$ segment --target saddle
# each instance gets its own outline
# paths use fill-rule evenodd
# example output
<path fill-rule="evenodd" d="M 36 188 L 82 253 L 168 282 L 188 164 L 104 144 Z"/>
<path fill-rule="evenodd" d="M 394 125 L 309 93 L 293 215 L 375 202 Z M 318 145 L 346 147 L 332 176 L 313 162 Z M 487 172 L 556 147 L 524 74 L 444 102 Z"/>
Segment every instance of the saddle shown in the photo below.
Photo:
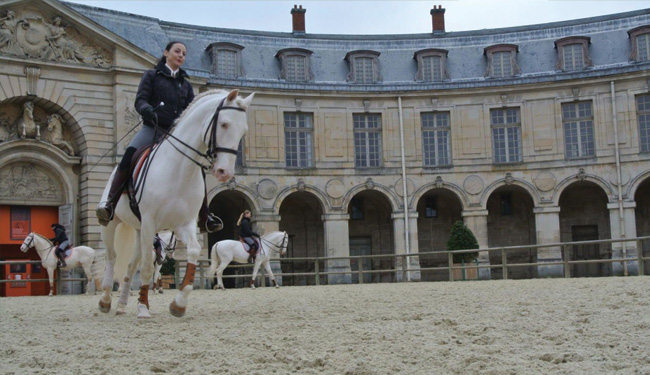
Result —
<path fill-rule="evenodd" d="M 137 194 L 141 188 L 144 180 L 139 178 L 143 173 L 146 177 L 152 157 L 152 152 L 158 144 L 153 144 L 155 145 L 144 146 L 136 150 L 131 160 L 129 172 L 129 177 L 126 183 L 126 187 L 123 192 L 123 194 L 127 194 L 129 198 L 129 205 L 134 215 L 141 221 L 141 214 L 139 208 L 139 201 L 137 198 Z"/>
<path fill-rule="evenodd" d="M 71 256 L 73 247 L 74 246 L 73 244 L 69 244 L 65 249 L 59 249 L 60 254 L 64 257 L 62 258 L 67 258 Z"/>
<path fill-rule="evenodd" d="M 242 245 L 244 250 L 248 253 L 250 253 L 250 245 L 247 244 L 243 237 L 239 236 L 239 240 Z M 253 237 L 253 242 L 254 240 L 256 244 L 257 242 L 257 246 L 258 252 L 261 248 L 261 245 L 259 240 Z"/>

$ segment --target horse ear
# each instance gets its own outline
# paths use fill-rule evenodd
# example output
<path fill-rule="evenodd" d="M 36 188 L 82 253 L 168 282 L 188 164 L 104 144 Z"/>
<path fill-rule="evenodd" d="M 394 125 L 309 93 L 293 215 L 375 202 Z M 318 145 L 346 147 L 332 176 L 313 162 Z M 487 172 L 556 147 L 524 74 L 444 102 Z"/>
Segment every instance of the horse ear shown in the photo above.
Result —
<path fill-rule="evenodd" d="M 254 97 L 255 93 L 253 93 L 241 101 L 241 104 L 242 108 L 247 109 L 252 101 L 252 100 Z"/>
<path fill-rule="evenodd" d="M 239 91 L 237 88 L 229 93 L 227 97 L 227 101 L 231 102 L 235 100 L 237 98 Z"/>

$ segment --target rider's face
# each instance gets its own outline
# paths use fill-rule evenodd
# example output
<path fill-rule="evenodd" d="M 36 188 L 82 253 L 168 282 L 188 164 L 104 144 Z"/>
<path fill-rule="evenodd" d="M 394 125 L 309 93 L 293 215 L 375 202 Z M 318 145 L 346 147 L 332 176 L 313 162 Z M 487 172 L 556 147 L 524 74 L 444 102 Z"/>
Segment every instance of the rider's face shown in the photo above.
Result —
<path fill-rule="evenodd" d="M 251 212 L 247 212 L 245 215 L 245 217 L 249 218 L 253 215 L 252 214 Z"/>
<path fill-rule="evenodd" d="M 176 70 L 184 64 L 186 56 L 186 47 L 181 43 L 176 43 L 171 46 L 170 51 L 164 50 L 164 56 L 166 57 L 167 65 L 173 69 L 171 70 Z"/>

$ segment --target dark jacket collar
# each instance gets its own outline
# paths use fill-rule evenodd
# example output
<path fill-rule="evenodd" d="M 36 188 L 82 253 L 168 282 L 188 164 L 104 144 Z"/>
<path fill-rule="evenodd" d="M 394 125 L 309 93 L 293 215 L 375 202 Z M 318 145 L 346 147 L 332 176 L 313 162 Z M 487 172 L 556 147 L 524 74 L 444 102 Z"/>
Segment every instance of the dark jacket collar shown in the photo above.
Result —
<path fill-rule="evenodd" d="M 169 69 L 166 65 L 165 61 L 159 61 L 155 68 L 156 72 L 164 75 L 168 77 L 171 77 L 171 73 Z M 189 78 L 188 74 L 181 68 L 179 68 L 179 72 L 178 72 L 177 76 L 185 78 Z"/>

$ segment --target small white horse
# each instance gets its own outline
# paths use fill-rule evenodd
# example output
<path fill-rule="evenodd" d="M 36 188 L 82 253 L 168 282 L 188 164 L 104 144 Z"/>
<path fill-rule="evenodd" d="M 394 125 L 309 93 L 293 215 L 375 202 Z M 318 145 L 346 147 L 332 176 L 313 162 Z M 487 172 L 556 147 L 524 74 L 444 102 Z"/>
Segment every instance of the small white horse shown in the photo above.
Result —
<path fill-rule="evenodd" d="M 235 261 L 239 263 L 248 263 L 249 253 L 245 250 L 243 242 L 232 240 L 223 240 L 214 244 L 211 250 L 211 265 L 208 272 L 208 277 L 213 278 L 216 272 L 218 283 L 217 288 L 225 290 L 222 279 L 223 272 L 230 262 Z M 256 258 L 250 284 L 251 288 L 255 289 L 255 279 L 259 270 L 261 265 L 263 265 L 274 286 L 279 288 L 270 267 L 271 251 L 280 255 L 285 255 L 288 245 L 288 234 L 284 231 L 275 231 L 264 235 L 261 237 L 259 253 Z"/>
<path fill-rule="evenodd" d="M 137 183 L 142 186 L 138 194 L 141 221 L 134 215 L 129 206 L 129 198 L 122 197 L 116 207 L 114 218 L 106 227 L 102 227 L 102 238 L 106 246 L 107 259 L 104 279 L 102 283 L 103 292 L 98 308 L 103 312 L 110 311 L 116 249 L 125 246 L 135 246 L 135 254 L 129 268 L 129 274 L 135 271 L 142 256 L 142 265 L 140 276 L 142 283 L 138 300 L 137 313 L 138 318 L 150 318 L 148 298 L 148 290 L 154 271 L 151 242 L 155 233 L 165 230 L 172 230 L 187 247 L 187 257 L 188 263 L 183 281 L 176 296 L 168 309 L 173 316 L 180 317 L 184 315 L 193 286 L 201 246 L 197 240 L 197 218 L 205 193 L 202 170 L 210 171 L 216 179 L 224 183 L 234 176 L 237 149 L 240 141 L 248 129 L 246 110 L 251 104 L 254 93 L 243 99 L 238 97 L 238 89 L 230 92 L 218 90 L 206 92 L 197 96 L 176 122 L 173 131 L 151 153 L 151 159 L 147 175 L 140 175 Z M 121 236 L 115 236 L 116 227 L 123 223 L 131 230 L 136 232 L 132 243 L 125 243 Z M 101 199 L 106 202 L 114 172 L 108 182 Z M 128 292 L 126 298 L 120 301 L 126 305 Z"/>
<path fill-rule="evenodd" d="M 23 104 L 23 113 L 22 117 L 18 119 L 15 127 L 17 131 L 20 138 L 32 138 L 40 140 L 41 136 L 40 131 L 40 126 L 35 123 L 33 111 L 34 111 L 34 105 L 32 101 L 28 101 Z"/>
<path fill-rule="evenodd" d="M 95 293 L 100 287 L 101 269 L 98 264 L 95 251 L 91 248 L 87 246 L 78 246 L 69 249 L 65 258 L 67 266 L 62 269 L 73 269 L 81 265 L 83 268 L 87 279 L 86 290 L 86 294 L 89 294 L 88 285 L 93 279 L 95 283 Z M 57 267 L 58 260 L 54 252 L 55 245 L 47 238 L 32 231 L 25 239 L 20 249 L 24 253 L 31 248 L 34 247 L 41 259 L 42 266 L 46 268 L 48 273 L 50 288 L 49 296 L 53 295 L 54 282 L 53 281 L 54 271 Z"/>
<path fill-rule="evenodd" d="M 69 155 L 74 156 L 74 150 L 69 142 L 65 141 L 63 138 L 63 133 L 62 120 L 61 116 L 55 113 L 47 117 L 47 130 L 50 131 L 46 141 L 61 149 Z"/>

